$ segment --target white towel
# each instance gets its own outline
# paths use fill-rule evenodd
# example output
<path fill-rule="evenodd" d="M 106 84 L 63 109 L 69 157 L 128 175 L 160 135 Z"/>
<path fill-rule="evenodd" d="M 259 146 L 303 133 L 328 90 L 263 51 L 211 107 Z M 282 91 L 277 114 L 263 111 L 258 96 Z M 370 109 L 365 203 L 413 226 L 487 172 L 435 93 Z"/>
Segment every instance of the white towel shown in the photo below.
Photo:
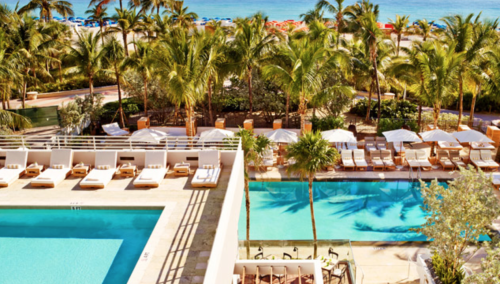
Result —
<path fill-rule="evenodd" d="M 87 178 L 87 181 L 99 181 L 99 178 L 94 178 L 91 177 Z"/>
<path fill-rule="evenodd" d="M 142 175 L 141 178 L 141 180 L 152 180 L 152 176 L 150 175 Z"/>
<path fill-rule="evenodd" d="M 51 180 L 51 178 L 49 177 L 44 177 L 40 176 L 39 178 L 38 176 L 38 180 Z"/>

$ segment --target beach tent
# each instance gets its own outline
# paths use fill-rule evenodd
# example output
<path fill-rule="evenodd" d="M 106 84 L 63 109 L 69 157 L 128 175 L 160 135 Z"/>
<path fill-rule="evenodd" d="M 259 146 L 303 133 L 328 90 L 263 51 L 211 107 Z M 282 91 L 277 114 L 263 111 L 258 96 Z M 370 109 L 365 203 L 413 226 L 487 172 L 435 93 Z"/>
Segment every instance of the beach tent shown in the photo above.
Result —
<path fill-rule="evenodd" d="M 357 142 L 357 140 L 354 136 L 354 135 L 351 131 L 347 131 L 342 129 L 332 129 L 334 130 L 330 130 L 321 132 L 322 137 L 329 142 L 333 143 L 340 142 L 352 143 Z"/>
<path fill-rule="evenodd" d="M 160 143 L 158 142 L 167 137 L 167 133 L 160 131 L 152 129 L 146 128 L 136 131 L 129 137 L 128 141 L 135 142 Z"/>
<path fill-rule="evenodd" d="M 264 135 L 272 141 L 276 143 L 294 143 L 298 141 L 298 138 L 297 133 L 288 130 L 282 129 L 278 129 L 265 133 Z"/>

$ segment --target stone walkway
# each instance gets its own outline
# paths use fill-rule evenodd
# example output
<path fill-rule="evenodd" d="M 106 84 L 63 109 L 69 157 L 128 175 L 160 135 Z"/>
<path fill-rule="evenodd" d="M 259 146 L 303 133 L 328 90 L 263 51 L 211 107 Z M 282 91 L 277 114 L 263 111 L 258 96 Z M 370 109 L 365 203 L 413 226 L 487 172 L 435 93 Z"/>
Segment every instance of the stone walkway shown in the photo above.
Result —
<path fill-rule="evenodd" d="M 26 206 L 31 207 L 46 206 L 50 207 L 59 206 L 70 208 L 70 206 L 81 206 L 83 210 L 87 207 L 164 207 L 164 210 L 146 246 L 130 279 L 129 283 L 151 284 L 202 283 L 215 234 L 230 174 L 231 168 L 227 167 L 221 176 L 218 187 L 214 189 L 195 189 L 190 186 L 190 178 L 184 177 L 174 177 L 170 172 L 158 188 L 150 189 L 135 189 L 132 184 L 133 178 L 121 178 L 116 176 L 105 189 L 93 190 L 83 190 L 78 186 L 80 178 L 70 177 L 53 189 L 34 188 L 29 185 L 31 178 L 22 178 L 9 187 L 0 189 L 0 206 Z"/>

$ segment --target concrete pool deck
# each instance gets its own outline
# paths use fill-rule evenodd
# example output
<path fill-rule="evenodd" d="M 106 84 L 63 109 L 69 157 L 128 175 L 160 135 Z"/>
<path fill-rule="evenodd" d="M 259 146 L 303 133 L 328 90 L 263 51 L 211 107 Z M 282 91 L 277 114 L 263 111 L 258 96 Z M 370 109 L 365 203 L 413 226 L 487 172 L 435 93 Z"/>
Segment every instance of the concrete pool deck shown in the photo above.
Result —
<path fill-rule="evenodd" d="M 221 211 L 230 174 L 232 168 L 228 167 L 223 170 L 219 183 L 219 187 L 212 189 L 198 189 L 191 187 L 191 180 L 192 174 L 188 177 L 174 177 L 172 171 L 167 175 L 158 188 L 148 189 L 135 189 L 132 184 L 133 178 L 121 178 L 117 174 L 105 189 L 93 190 L 82 190 L 78 185 L 81 179 L 71 176 L 62 182 L 55 188 L 34 188 L 29 185 L 31 178 L 23 177 L 7 188 L 0 189 L 0 207 L 65 207 L 69 209 L 73 206 L 84 208 L 89 207 L 136 207 L 140 208 L 157 207 L 165 208 L 142 254 L 128 283 L 148 284 L 159 283 L 171 284 L 176 283 L 202 283 L 205 273 Z"/>

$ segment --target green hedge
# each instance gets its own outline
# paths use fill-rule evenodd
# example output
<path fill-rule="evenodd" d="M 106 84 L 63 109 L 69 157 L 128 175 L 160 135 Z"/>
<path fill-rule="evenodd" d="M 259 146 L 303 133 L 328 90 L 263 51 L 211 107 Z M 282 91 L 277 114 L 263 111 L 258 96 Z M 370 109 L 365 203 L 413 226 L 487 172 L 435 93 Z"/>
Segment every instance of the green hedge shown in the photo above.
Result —
<path fill-rule="evenodd" d="M 315 116 L 311 119 L 312 127 L 313 131 L 323 131 L 340 128 L 340 129 L 344 129 L 345 127 L 345 122 L 343 117 L 337 117 L 329 116 L 321 118 L 315 117 Z"/>
<path fill-rule="evenodd" d="M 417 105 L 406 100 L 402 101 L 390 100 L 382 100 L 381 105 L 381 118 L 389 118 L 408 119 L 412 118 L 417 113 L 418 109 Z M 368 104 L 368 99 L 361 99 L 351 108 L 350 112 L 357 115 L 361 117 L 365 117 L 366 115 Z M 371 101 L 371 107 L 370 116 L 372 119 L 376 119 L 378 115 L 378 108 L 377 101 Z"/>

